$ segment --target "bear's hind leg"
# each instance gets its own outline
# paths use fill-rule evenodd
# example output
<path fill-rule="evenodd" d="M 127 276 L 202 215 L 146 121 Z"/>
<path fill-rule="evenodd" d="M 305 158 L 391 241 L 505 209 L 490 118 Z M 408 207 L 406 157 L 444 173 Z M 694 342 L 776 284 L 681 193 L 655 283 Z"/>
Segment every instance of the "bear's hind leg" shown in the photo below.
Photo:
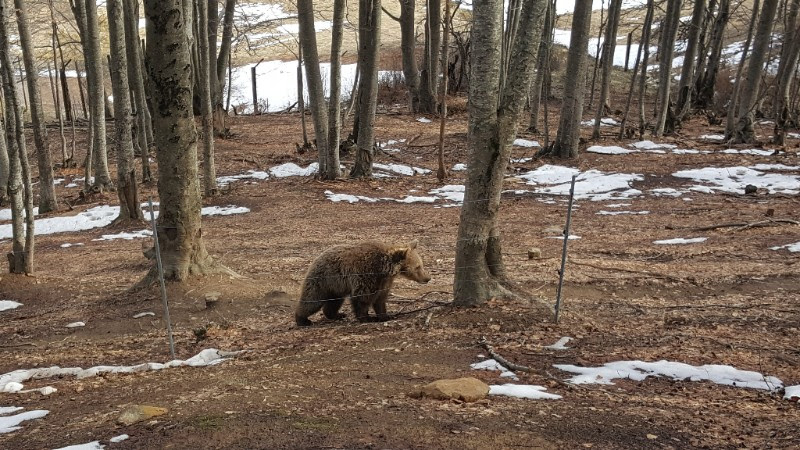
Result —
<path fill-rule="evenodd" d="M 374 322 L 376 318 L 369 316 L 369 308 L 370 306 L 369 297 L 359 296 L 354 295 L 351 299 L 352 308 L 355 315 L 359 322 Z"/>
<path fill-rule="evenodd" d="M 331 320 L 343 320 L 346 316 L 345 314 L 339 313 L 339 311 L 344 302 L 344 298 L 339 299 L 331 300 L 326 300 L 322 308 L 324 316 Z"/>

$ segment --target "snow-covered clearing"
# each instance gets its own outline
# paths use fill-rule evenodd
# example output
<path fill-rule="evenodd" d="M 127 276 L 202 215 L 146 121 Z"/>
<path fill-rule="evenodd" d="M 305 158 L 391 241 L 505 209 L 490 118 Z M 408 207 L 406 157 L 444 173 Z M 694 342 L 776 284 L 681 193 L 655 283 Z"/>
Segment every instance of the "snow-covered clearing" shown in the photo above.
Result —
<path fill-rule="evenodd" d="M 567 336 L 560 338 L 557 342 L 551 345 L 547 346 L 543 348 L 554 350 L 565 350 L 571 348 L 566 346 L 566 344 L 573 340 L 573 338 L 568 336 Z"/>
<path fill-rule="evenodd" d="M 518 176 L 529 184 L 537 187 L 532 191 L 538 193 L 562 196 L 569 195 L 571 176 L 578 174 L 575 186 L 575 199 L 580 200 L 584 199 L 594 201 L 615 200 L 626 199 L 642 194 L 640 190 L 631 188 L 632 181 L 641 181 L 645 179 L 641 174 L 607 173 L 594 169 L 582 172 L 577 169 L 560 166 L 544 165 L 534 170 Z"/>
<path fill-rule="evenodd" d="M 108 365 L 96 366 L 85 369 L 79 367 L 63 368 L 56 366 L 43 368 L 25 369 L 17 370 L 0 375 L 0 391 L 4 390 L 9 384 L 16 383 L 12 386 L 26 382 L 32 379 L 57 378 L 71 376 L 80 379 L 96 376 L 101 374 L 134 373 L 153 371 L 182 366 L 195 367 L 212 366 L 223 362 L 241 353 L 241 351 L 223 351 L 212 348 L 203 350 L 196 355 L 185 360 L 173 360 L 166 363 L 156 363 L 152 362 L 129 366 Z"/>
<path fill-rule="evenodd" d="M 767 189 L 769 193 L 796 194 L 800 192 L 800 176 L 777 173 L 772 173 L 749 167 L 735 166 L 733 167 L 711 167 L 696 169 L 681 170 L 672 174 L 674 177 L 690 179 L 703 184 L 693 186 L 694 190 L 711 193 L 718 191 L 734 193 L 743 193 L 745 188 L 749 184 L 761 188 Z M 761 165 L 762 169 L 773 166 Z"/>
<path fill-rule="evenodd" d="M 23 304 L 12 300 L 0 300 L 0 311 L 4 311 L 18 308 L 19 307 Z"/>
<path fill-rule="evenodd" d="M 41 418 L 47 415 L 50 411 L 46 410 L 35 410 L 19 412 L 25 408 L 19 407 L 14 407 L 0 406 L 0 434 L 6 434 L 21 429 L 20 424 L 25 421 L 37 419 Z M 18 413 L 16 414 L 10 415 L 13 413 Z"/>

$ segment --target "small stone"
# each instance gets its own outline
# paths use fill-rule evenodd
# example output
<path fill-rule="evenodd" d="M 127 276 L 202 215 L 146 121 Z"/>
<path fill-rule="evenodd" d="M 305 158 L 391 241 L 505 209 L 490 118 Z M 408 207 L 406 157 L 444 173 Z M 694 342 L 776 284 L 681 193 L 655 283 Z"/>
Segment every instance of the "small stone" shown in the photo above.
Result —
<path fill-rule="evenodd" d="M 536 259 L 540 259 L 542 254 L 542 253 L 540 248 L 532 247 L 534 248 L 529 248 L 527 252 L 528 258 L 529 260 Z"/>
<path fill-rule="evenodd" d="M 654 440 L 658 438 L 658 436 L 656 435 L 651 434 L 647 434 L 646 437 L 651 440 Z"/>
<path fill-rule="evenodd" d="M 118 419 L 118 423 L 125 425 L 129 425 L 155 417 L 163 415 L 169 411 L 165 408 L 145 405 L 130 405 L 123 410 Z"/>
<path fill-rule="evenodd" d="M 441 400 L 458 400 L 466 402 L 474 402 L 485 398 L 489 392 L 489 386 L 485 383 L 478 379 L 473 377 L 453 379 L 444 379 L 435 381 L 415 390 L 408 394 L 411 398 L 429 398 Z"/>
<path fill-rule="evenodd" d="M 744 191 L 747 195 L 757 194 L 757 187 L 751 184 L 747 184 Z"/>

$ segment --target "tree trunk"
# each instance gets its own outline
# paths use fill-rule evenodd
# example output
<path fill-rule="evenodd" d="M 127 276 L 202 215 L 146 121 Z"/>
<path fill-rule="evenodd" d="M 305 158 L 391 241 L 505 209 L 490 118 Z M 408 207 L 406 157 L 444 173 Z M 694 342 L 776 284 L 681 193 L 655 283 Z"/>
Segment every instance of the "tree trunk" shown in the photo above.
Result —
<path fill-rule="evenodd" d="M 759 19 L 745 81 L 743 85 L 738 110 L 736 128 L 733 143 L 752 143 L 756 137 L 753 128 L 753 112 L 756 105 L 757 96 L 765 61 L 768 53 L 768 48 L 770 43 L 773 24 L 779 0 L 764 0 Z"/>
<path fill-rule="evenodd" d="M 152 178 L 149 159 L 150 149 L 153 143 L 148 137 L 148 128 L 152 127 L 151 117 L 147 102 L 143 76 L 140 69 L 142 62 L 142 51 L 139 42 L 138 24 L 139 20 L 138 7 L 136 0 L 122 0 L 123 5 L 125 38 L 126 42 L 127 76 L 130 86 L 134 109 L 132 113 L 135 119 L 136 137 L 141 154 L 142 174 L 142 182 L 149 182 Z"/>
<path fill-rule="evenodd" d="M 654 0 L 648 0 L 647 2 L 645 19 L 640 46 L 642 48 L 641 73 L 639 81 L 639 96 L 638 100 L 639 118 L 639 139 L 643 140 L 646 127 L 645 100 L 647 81 L 647 70 L 650 54 L 650 43 L 652 23 L 654 14 Z"/>
<path fill-rule="evenodd" d="M 540 40 L 538 57 L 537 58 L 536 75 L 530 93 L 530 114 L 528 131 L 534 133 L 538 133 L 538 120 L 546 69 L 549 63 L 551 45 L 554 22 L 554 9 L 548 0 L 547 2 L 545 20 Z M 545 109 L 547 104 L 545 100 Z"/>
<path fill-rule="evenodd" d="M 207 63 L 209 70 L 208 82 L 213 104 L 220 84 L 217 75 L 216 67 L 217 65 L 217 46 L 219 19 L 219 0 L 198 0 L 198 5 L 202 2 L 207 17 L 204 21 L 207 29 L 201 35 L 206 36 L 207 50 Z"/>
<path fill-rule="evenodd" d="M 511 61 L 504 89 L 500 92 L 502 0 L 488 0 L 473 3 L 472 57 L 473 61 L 470 80 L 469 125 L 469 155 L 467 179 L 456 246 L 454 293 L 454 305 L 465 306 L 480 304 L 495 296 L 509 294 L 508 283 L 502 259 L 499 228 L 497 222 L 503 179 L 509 160 L 511 148 L 530 84 L 532 70 L 535 64 L 544 13 L 544 0 L 523 0 L 519 17 L 519 28 L 511 48 Z M 591 12 L 591 1 L 587 1 L 586 9 Z M 585 54 L 585 43 L 579 50 Z"/>
<path fill-rule="evenodd" d="M 441 37 L 439 24 L 441 23 L 441 0 L 427 0 L 425 38 L 425 54 L 423 58 L 422 70 L 420 80 L 420 103 L 419 108 L 420 112 L 432 114 L 436 112 L 436 92 L 438 76 L 437 70 L 439 58 L 439 52 Z"/>
<path fill-rule="evenodd" d="M 634 92 L 636 87 L 636 81 L 638 72 L 640 65 L 643 48 L 640 44 L 637 50 L 634 66 L 632 72 L 626 103 L 622 119 L 620 122 L 620 129 L 617 137 L 621 140 L 625 138 L 628 119 L 629 115 Z M 632 33 L 628 35 L 628 51 L 630 48 L 630 44 L 632 41 Z M 626 57 L 630 55 L 626 55 Z"/>
<path fill-rule="evenodd" d="M 108 17 L 109 39 L 111 58 L 111 72 L 112 88 L 115 101 L 114 113 L 117 166 L 117 191 L 120 202 L 120 212 L 115 223 L 125 223 L 129 221 L 142 221 L 144 217 L 140 207 L 135 173 L 130 93 L 131 89 L 128 78 L 128 62 L 126 52 L 126 38 L 122 0 L 108 0 L 106 7 Z"/>
<path fill-rule="evenodd" d="M 659 81 L 657 101 L 657 115 L 653 135 L 657 137 L 662 136 L 665 131 L 672 132 L 674 125 L 674 114 L 670 98 L 670 90 L 672 82 L 672 65 L 675 43 L 681 8 L 681 0 L 668 0 L 665 20 L 663 22 L 662 38 L 660 43 L 659 54 L 660 58 L 659 63 Z"/>
<path fill-rule="evenodd" d="M 340 174 L 340 167 L 339 148 L 341 125 L 341 51 L 343 35 L 343 28 L 346 5 L 346 0 L 335 0 L 332 27 L 332 34 L 330 64 L 330 79 L 328 121 L 328 153 L 326 170 L 320 173 L 321 178 L 331 180 L 338 178 Z"/>
<path fill-rule="evenodd" d="M 327 172 L 328 158 L 328 120 L 321 74 L 319 64 L 319 60 L 314 22 L 313 0 L 298 0 L 297 6 L 300 44 L 302 48 L 303 58 L 306 69 L 306 78 L 309 95 L 309 105 L 314 123 L 316 143 L 318 153 L 319 169 L 320 174 Z"/>
<path fill-rule="evenodd" d="M 748 33 L 742 51 L 738 65 L 733 87 L 733 91 L 727 107 L 726 126 L 725 134 L 726 140 L 732 139 L 735 130 L 736 120 L 736 114 L 742 87 L 744 81 L 743 76 L 744 69 L 749 53 L 757 22 L 760 0 L 755 0 L 753 6 L 753 12 L 748 29 Z"/>
<path fill-rule="evenodd" d="M 613 59 L 616 46 L 616 39 L 620 16 L 622 0 L 611 0 L 609 5 L 607 26 L 603 45 L 601 81 L 599 103 L 596 114 L 592 137 L 594 139 L 600 138 L 600 130 L 601 120 L 607 107 L 608 93 L 610 86 L 611 70 L 613 66 Z"/>
<path fill-rule="evenodd" d="M 28 22 L 27 13 L 28 9 L 24 0 L 14 0 L 19 34 L 19 43 L 22 50 L 22 54 L 25 67 L 27 84 L 30 97 L 30 111 L 39 172 L 39 213 L 46 213 L 57 209 L 57 203 L 53 178 L 53 164 L 46 131 L 41 95 L 38 82 L 38 75 L 39 71 L 34 62 L 33 44 Z"/>
<path fill-rule="evenodd" d="M 590 95 L 588 108 L 591 110 L 594 100 L 596 81 L 597 73 L 599 66 L 599 62 L 601 55 L 601 46 L 603 29 L 607 25 L 608 19 L 604 19 L 605 7 L 604 8 L 605 0 L 601 0 L 600 17 L 600 25 L 598 28 L 598 34 L 595 55 L 593 59 L 592 79 L 591 80 Z"/>
<path fill-rule="evenodd" d="M 9 178 L 8 193 L 11 198 L 12 222 L 12 251 L 7 255 L 10 273 L 24 273 L 29 274 L 33 272 L 34 250 L 34 225 L 33 198 L 26 146 L 23 121 L 16 89 L 10 52 L 9 34 L 10 18 L 6 0 L 0 0 L 0 61 L 4 99 L 4 119 L 9 162 Z"/>
<path fill-rule="evenodd" d="M 416 0 L 400 0 L 401 11 L 400 16 L 402 61 L 405 84 L 409 94 L 409 103 L 411 113 L 417 113 L 420 109 L 420 79 L 416 56 L 416 47 L 415 12 Z"/>
<path fill-rule="evenodd" d="M 153 97 L 154 133 L 159 175 L 158 192 L 160 201 L 158 223 L 159 244 L 165 276 L 168 280 L 185 280 L 188 276 L 230 271 L 217 264 L 207 252 L 202 235 L 201 222 L 201 201 L 197 170 L 197 136 L 193 115 L 192 80 L 191 56 L 189 51 L 186 24 L 181 0 L 144 0 L 145 14 L 148 20 L 146 57 L 150 84 Z"/>
<path fill-rule="evenodd" d="M 775 124 L 773 142 L 779 145 L 784 145 L 786 132 L 791 120 L 789 107 L 790 101 L 790 88 L 792 80 L 795 76 L 798 59 L 800 55 L 800 42 L 797 38 L 800 33 L 797 22 L 798 12 L 800 8 L 800 0 L 792 0 L 790 8 L 785 21 L 784 36 L 779 65 L 776 80 L 777 86 L 775 95 L 774 110 Z"/>
<path fill-rule="evenodd" d="M 691 22 L 687 41 L 687 45 L 681 72 L 681 76 L 679 86 L 677 107 L 678 115 L 678 121 L 682 120 L 690 111 L 694 74 L 694 69 L 697 63 L 698 48 L 700 43 L 700 34 L 705 14 L 706 0 L 695 0 Z"/>
<path fill-rule="evenodd" d="M 103 83 L 102 56 L 101 51 L 96 0 L 77 0 L 85 1 L 86 23 L 86 55 L 87 77 L 89 87 L 91 124 L 93 129 L 93 164 L 95 177 L 92 189 L 99 192 L 114 188 L 110 177 L 107 159 L 106 136 L 106 110 L 105 103 L 107 99 Z"/>
<path fill-rule="evenodd" d="M 223 93 L 225 89 L 225 75 L 230 62 L 233 30 L 234 9 L 236 2 L 235 0 L 226 0 L 225 5 L 223 23 L 223 31 L 218 55 L 216 57 L 216 65 L 211 68 L 216 67 L 216 76 L 217 82 L 216 89 L 212 94 L 212 104 L 214 107 L 214 131 L 217 136 L 222 136 L 227 135 L 228 131 L 225 121 L 227 113 L 223 106 Z"/>
<path fill-rule="evenodd" d="M 588 45 L 589 31 L 591 20 L 592 0 L 577 0 L 575 4 L 565 78 L 564 85 L 574 87 L 564 91 L 558 130 L 552 153 L 562 158 L 568 158 L 577 157 L 580 134 L 580 124 L 582 117 L 586 79 L 587 64 L 586 49 Z"/>
<path fill-rule="evenodd" d="M 53 53 L 53 66 L 55 74 L 55 83 L 51 77 L 52 88 L 54 92 L 54 104 L 59 125 L 59 131 L 61 147 L 62 161 L 62 167 L 66 168 L 68 163 L 66 137 L 64 130 L 64 117 L 61 106 L 62 98 L 59 92 L 59 88 L 67 85 L 66 80 L 63 79 L 63 73 L 58 68 L 58 47 L 61 47 L 58 43 L 58 29 L 55 17 L 53 2 L 50 0 L 48 3 L 51 21 L 51 49 Z M 66 110 L 68 116 L 72 116 L 69 110 L 69 96 L 67 92 L 64 92 L 63 101 L 64 99 L 64 110 Z M 59 79 L 61 82 L 59 87 Z"/>
<path fill-rule="evenodd" d="M 718 11 L 712 30 L 709 45 L 710 49 L 707 59 L 706 68 L 703 74 L 698 81 L 697 93 L 695 104 L 696 108 L 707 108 L 712 104 L 716 85 L 716 80 L 720 65 L 721 59 L 721 55 L 724 42 L 724 31 L 728 21 L 730 0 L 720 0 Z"/>
<path fill-rule="evenodd" d="M 442 57 L 441 67 L 442 75 L 442 79 L 440 89 L 440 127 L 438 153 L 438 163 L 437 178 L 439 182 L 443 182 L 447 175 L 447 171 L 444 165 L 444 141 L 447 118 L 447 95 L 449 76 L 448 70 L 449 64 L 449 38 L 452 21 L 450 9 L 450 2 L 446 0 L 445 7 L 445 20 L 443 32 Z"/>
<path fill-rule="evenodd" d="M 80 69 L 77 61 L 75 61 L 76 81 L 77 86 L 78 84 L 80 96 L 83 116 L 83 118 L 88 118 L 88 114 L 87 105 L 86 95 L 84 92 L 84 86 L 82 80 L 82 72 Z"/>
<path fill-rule="evenodd" d="M 361 74 L 361 81 L 359 85 L 359 98 L 358 119 L 359 125 L 357 141 L 357 152 L 355 162 L 350 174 L 351 177 L 369 177 L 372 173 L 372 167 L 374 140 L 374 125 L 377 102 L 377 94 L 379 59 L 379 53 L 381 22 L 381 0 L 359 0 L 359 50 L 358 55 Z"/>
<path fill-rule="evenodd" d="M 692 97 L 696 98 L 699 87 L 699 81 L 704 73 L 706 68 L 709 45 L 709 33 L 712 27 L 712 18 L 717 7 L 717 0 L 709 0 L 702 19 L 699 40 L 698 38 L 697 63 L 694 72 L 694 77 L 692 81 Z"/>
<path fill-rule="evenodd" d="M 208 54 L 212 51 L 210 47 L 212 40 L 208 34 L 212 29 L 211 16 L 209 8 L 213 4 L 215 8 L 216 2 L 205 0 L 197 0 L 196 7 L 199 34 L 198 38 L 199 52 L 198 80 L 200 87 L 201 116 L 203 140 L 203 164 L 204 196 L 209 197 L 216 195 L 217 191 L 216 172 L 214 156 L 214 137 L 211 93 L 213 89 L 214 78 L 211 74 L 216 74 L 216 70 L 211 71 L 211 63 L 212 57 Z M 212 42 L 216 44 L 216 37 Z"/>

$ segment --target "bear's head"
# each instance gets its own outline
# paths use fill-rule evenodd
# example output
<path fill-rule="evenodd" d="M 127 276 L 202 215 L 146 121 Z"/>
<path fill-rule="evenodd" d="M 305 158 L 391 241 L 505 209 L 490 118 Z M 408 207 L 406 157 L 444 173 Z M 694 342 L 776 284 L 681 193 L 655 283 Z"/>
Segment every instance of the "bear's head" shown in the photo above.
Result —
<path fill-rule="evenodd" d="M 403 276 L 413 281 L 421 283 L 428 283 L 431 279 L 430 274 L 426 271 L 422 260 L 419 254 L 416 250 L 417 244 L 416 240 L 407 245 L 393 249 L 393 261 L 399 265 L 399 273 Z"/>

